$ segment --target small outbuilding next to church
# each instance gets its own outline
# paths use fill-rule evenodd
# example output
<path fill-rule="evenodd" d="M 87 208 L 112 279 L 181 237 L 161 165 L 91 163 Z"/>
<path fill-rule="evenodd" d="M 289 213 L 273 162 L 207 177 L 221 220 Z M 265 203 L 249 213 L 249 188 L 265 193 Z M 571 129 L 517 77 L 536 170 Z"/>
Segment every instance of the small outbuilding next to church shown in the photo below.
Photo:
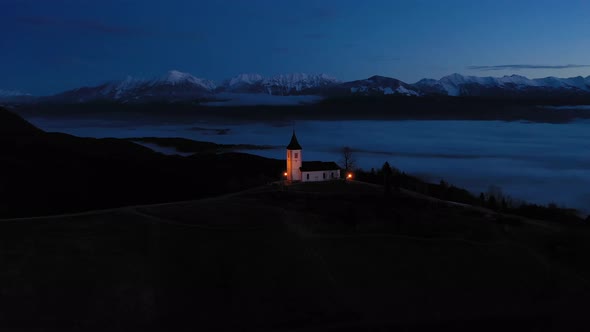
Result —
<path fill-rule="evenodd" d="M 340 167 L 334 162 L 311 161 L 307 162 L 303 162 L 302 153 L 302 148 L 298 141 L 294 131 L 289 145 L 287 147 L 287 167 L 286 176 L 288 181 L 314 182 L 323 181 L 335 180 L 340 178 Z"/>
<path fill-rule="evenodd" d="M 302 176 L 302 181 L 305 182 L 320 181 L 335 180 L 340 178 L 340 168 L 336 163 L 332 162 L 311 161 L 309 162 L 303 162 L 303 166 L 300 168 Z"/>

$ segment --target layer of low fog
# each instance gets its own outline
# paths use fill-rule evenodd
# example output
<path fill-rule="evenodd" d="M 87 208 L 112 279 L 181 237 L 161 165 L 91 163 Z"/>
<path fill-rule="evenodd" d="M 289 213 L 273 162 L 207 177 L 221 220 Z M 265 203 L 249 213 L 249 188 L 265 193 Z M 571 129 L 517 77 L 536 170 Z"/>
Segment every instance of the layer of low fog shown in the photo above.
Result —
<path fill-rule="evenodd" d="M 378 168 L 386 161 L 403 171 L 437 182 L 442 179 L 477 193 L 486 191 L 492 185 L 501 187 L 504 193 L 516 198 L 538 203 L 552 203 L 574 207 L 590 213 L 590 123 L 549 124 L 491 121 L 305 121 L 294 124 L 303 149 L 304 160 L 340 161 L 341 157 L 340 149 L 344 146 L 350 146 L 354 151 L 359 167 L 365 169 Z M 43 129 L 88 137 L 181 137 L 218 143 L 286 146 L 291 136 L 292 124 L 262 123 L 232 124 L 199 122 L 182 125 L 135 125 L 130 122 L 112 122 L 88 120 L 68 120 L 28 119 Z M 284 147 L 270 150 L 247 151 L 252 153 L 275 158 L 285 158 Z"/>

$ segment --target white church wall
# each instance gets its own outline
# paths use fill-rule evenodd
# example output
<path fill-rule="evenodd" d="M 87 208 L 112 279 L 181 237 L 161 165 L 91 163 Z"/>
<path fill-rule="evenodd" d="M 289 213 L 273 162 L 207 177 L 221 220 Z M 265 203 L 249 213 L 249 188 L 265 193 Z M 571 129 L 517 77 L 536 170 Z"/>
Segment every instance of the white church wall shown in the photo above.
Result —
<path fill-rule="evenodd" d="M 335 180 L 340 178 L 340 170 L 328 170 L 326 171 L 318 171 L 302 172 L 302 182 L 317 182 L 324 181 Z"/>

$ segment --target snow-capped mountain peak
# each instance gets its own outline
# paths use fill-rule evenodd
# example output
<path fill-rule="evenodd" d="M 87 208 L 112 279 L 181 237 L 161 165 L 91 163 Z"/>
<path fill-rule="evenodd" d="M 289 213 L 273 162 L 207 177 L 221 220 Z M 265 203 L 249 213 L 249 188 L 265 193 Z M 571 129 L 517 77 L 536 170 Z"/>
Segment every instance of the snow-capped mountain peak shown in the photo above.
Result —
<path fill-rule="evenodd" d="M 352 94 L 367 95 L 391 95 L 398 94 L 412 96 L 416 96 L 420 95 L 419 90 L 397 79 L 378 75 L 374 75 L 366 79 L 344 83 L 342 86 Z"/>
<path fill-rule="evenodd" d="M 320 88 L 337 84 L 339 81 L 333 77 L 325 74 L 289 73 L 291 74 L 279 74 L 265 80 L 264 84 L 267 88 L 270 94 L 288 94 L 292 92 L 300 92 L 307 89 Z"/>
<path fill-rule="evenodd" d="M 443 76 L 440 80 L 424 79 L 413 85 L 431 93 L 440 93 L 452 96 L 489 94 L 499 93 L 497 91 L 504 91 L 502 94 L 508 93 L 513 94 L 521 94 L 527 92 L 534 92 L 542 94 L 541 90 L 550 91 L 554 91 L 558 90 L 572 92 L 578 91 L 585 92 L 590 92 L 590 78 L 579 77 L 564 78 L 550 77 L 535 79 L 530 79 L 526 77 L 518 75 L 514 75 L 499 77 L 485 77 L 465 76 L 458 74 Z"/>
<path fill-rule="evenodd" d="M 261 83 L 264 79 L 264 77 L 259 74 L 252 74 L 242 73 L 230 79 L 228 83 L 226 83 L 230 86 L 235 86 L 241 84 L 256 84 Z"/>
<path fill-rule="evenodd" d="M 337 84 L 338 80 L 326 74 L 311 74 L 301 73 L 281 74 L 270 77 L 264 77 L 259 74 L 247 74 L 243 73 L 236 76 L 226 81 L 223 86 L 223 90 L 228 92 L 247 93 L 260 93 L 274 95 L 286 95 L 312 93 L 309 89 L 317 89 Z"/>
<path fill-rule="evenodd" d="M 131 76 L 127 76 L 124 80 L 117 82 L 112 83 L 107 86 L 107 88 L 103 89 L 102 94 L 107 95 L 114 92 L 115 95 L 115 99 L 120 99 L 126 92 L 137 88 L 147 82 L 145 80 L 137 79 Z"/>
<path fill-rule="evenodd" d="M 311 85 L 315 85 L 323 83 L 335 83 L 339 81 L 335 78 L 326 74 L 318 74 L 296 73 L 290 73 L 288 74 L 282 74 L 276 75 L 268 79 L 267 81 L 274 82 L 282 82 L 283 84 L 290 85 L 304 84 Z"/>
<path fill-rule="evenodd" d="M 280 86 L 288 90 L 294 90 L 299 91 L 310 88 L 316 88 L 337 83 L 339 83 L 337 79 L 331 76 L 323 74 L 290 73 L 292 74 L 279 74 L 265 80 L 265 85 L 270 86 Z"/>
<path fill-rule="evenodd" d="M 171 70 L 166 73 L 161 79 L 162 82 L 165 82 L 173 85 L 181 83 L 188 81 L 193 81 L 196 79 L 191 74 L 178 71 L 179 70 Z"/>
<path fill-rule="evenodd" d="M 497 80 L 500 85 L 513 84 L 517 86 L 528 86 L 535 85 L 534 82 L 526 77 L 518 75 L 512 75 L 508 76 L 504 76 L 497 79 Z"/>
<path fill-rule="evenodd" d="M 0 89 L 0 97 L 5 98 L 13 97 L 32 96 L 29 94 L 14 90 L 4 90 Z"/>
<path fill-rule="evenodd" d="M 171 70 L 158 81 L 159 84 L 165 84 L 172 85 L 191 84 L 198 85 L 209 90 L 213 90 L 217 87 L 213 81 L 198 78 L 188 73 L 186 73 L 176 70 Z"/>
<path fill-rule="evenodd" d="M 92 87 L 85 87 L 72 90 L 50 97 L 54 100 L 73 102 L 88 102 L 96 100 L 110 100 L 121 102 L 164 101 L 194 100 L 211 95 L 216 87 L 214 83 L 211 81 L 195 77 L 190 74 L 181 72 L 176 70 L 173 70 L 158 78 L 152 79 L 140 79 L 129 76 L 122 80 L 115 81 Z"/>
<path fill-rule="evenodd" d="M 462 75 L 457 73 L 453 73 L 453 74 L 448 75 L 441 78 L 441 81 L 446 81 L 455 84 L 460 84 L 465 82 L 466 81 L 466 77 Z"/>

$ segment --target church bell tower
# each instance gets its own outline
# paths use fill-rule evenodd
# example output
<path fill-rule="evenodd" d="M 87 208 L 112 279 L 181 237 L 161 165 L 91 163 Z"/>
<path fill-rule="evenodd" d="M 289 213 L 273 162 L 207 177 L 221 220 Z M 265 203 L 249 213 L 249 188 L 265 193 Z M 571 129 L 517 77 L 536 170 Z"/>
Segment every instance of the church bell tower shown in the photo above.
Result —
<path fill-rule="evenodd" d="M 300 168 L 302 167 L 302 148 L 298 142 L 294 131 L 290 142 L 287 148 L 287 181 L 301 181 L 302 179 Z"/>

